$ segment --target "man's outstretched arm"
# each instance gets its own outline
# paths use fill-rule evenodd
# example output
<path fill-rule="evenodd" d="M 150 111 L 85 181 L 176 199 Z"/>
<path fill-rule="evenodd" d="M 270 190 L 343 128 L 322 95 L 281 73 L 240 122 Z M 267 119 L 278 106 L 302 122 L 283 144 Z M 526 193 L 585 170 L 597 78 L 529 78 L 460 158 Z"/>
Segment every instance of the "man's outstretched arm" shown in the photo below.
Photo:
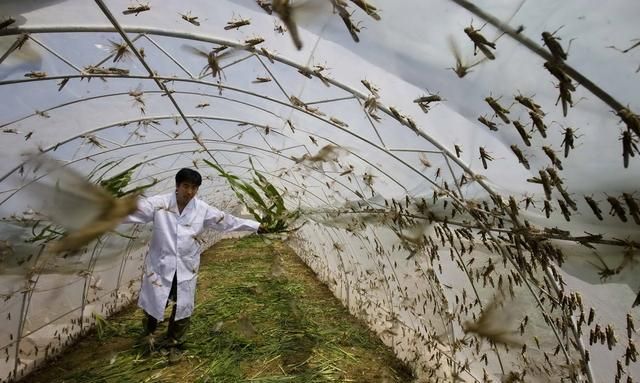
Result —
<path fill-rule="evenodd" d="M 204 227 L 223 232 L 240 231 L 252 231 L 260 233 L 264 232 L 259 222 L 249 219 L 239 218 L 227 213 L 221 211 L 208 205 L 205 215 Z"/>

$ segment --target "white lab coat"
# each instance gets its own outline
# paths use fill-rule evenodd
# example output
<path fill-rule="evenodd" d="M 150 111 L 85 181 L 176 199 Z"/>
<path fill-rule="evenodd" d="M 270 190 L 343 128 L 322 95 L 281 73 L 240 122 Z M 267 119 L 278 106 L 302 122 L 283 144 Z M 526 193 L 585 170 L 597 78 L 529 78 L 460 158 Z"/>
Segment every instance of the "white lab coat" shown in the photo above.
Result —
<path fill-rule="evenodd" d="M 177 296 L 176 321 L 191 316 L 193 311 L 197 277 L 200 260 L 201 248 L 196 236 L 207 228 L 225 232 L 234 231 L 257 231 L 260 223 L 252 220 L 237 218 L 212 207 L 200 199 L 193 198 L 183 210 L 182 214 L 178 213 L 175 192 L 139 199 L 137 211 L 125 219 L 124 223 L 134 223 L 141 224 L 152 222 L 154 226 L 149 251 L 145 259 L 145 265 L 138 305 L 156 319 L 162 322 L 174 275 L 177 273 Z"/>

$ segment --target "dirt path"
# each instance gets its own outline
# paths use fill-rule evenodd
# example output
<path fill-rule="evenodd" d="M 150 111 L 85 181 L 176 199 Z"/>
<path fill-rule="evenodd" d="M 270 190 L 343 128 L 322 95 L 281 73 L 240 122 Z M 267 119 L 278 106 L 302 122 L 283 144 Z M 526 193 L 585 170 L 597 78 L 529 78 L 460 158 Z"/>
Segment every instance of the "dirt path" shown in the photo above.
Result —
<path fill-rule="evenodd" d="M 408 382 L 412 380 L 410 372 L 366 326 L 352 316 L 287 246 L 279 242 L 266 242 L 256 236 L 221 241 L 202 255 L 195 311 L 187 337 L 187 349 L 183 360 L 170 366 L 165 355 L 159 352 L 143 358 L 140 345 L 141 311 L 133 305 L 110 319 L 100 333 L 93 332 L 73 346 L 66 353 L 25 379 L 29 382 L 203 382 L 297 382 L 301 383 L 326 382 Z"/>

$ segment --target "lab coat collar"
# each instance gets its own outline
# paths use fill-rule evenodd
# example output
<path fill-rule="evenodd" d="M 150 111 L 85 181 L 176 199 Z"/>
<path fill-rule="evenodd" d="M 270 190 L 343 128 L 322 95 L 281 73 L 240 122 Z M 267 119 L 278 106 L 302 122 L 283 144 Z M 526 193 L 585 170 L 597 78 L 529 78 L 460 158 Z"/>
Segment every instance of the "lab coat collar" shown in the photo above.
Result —
<path fill-rule="evenodd" d="M 195 207 L 197 197 L 194 196 L 185 207 L 182 212 L 182 215 L 179 211 L 177 204 L 176 194 L 174 192 L 171 197 L 170 204 L 170 211 L 171 211 L 175 212 L 178 216 L 190 214 Z"/>

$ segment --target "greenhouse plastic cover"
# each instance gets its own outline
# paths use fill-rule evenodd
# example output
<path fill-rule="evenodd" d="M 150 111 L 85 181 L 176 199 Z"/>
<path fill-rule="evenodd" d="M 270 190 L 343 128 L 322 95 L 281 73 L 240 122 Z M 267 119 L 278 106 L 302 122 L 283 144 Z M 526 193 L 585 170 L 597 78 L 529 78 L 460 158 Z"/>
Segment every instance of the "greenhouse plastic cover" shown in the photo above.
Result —
<path fill-rule="evenodd" d="M 294 26 L 265 11 L 269 2 L 245 0 L 127 1 L 34 0 L 0 2 L 0 218 L 0 379 L 18 380 L 90 329 L 97 317 L 105 317 L 136 297 L 151 226 L 122 225 L 77 252 L 56 255 L 47 250 L 46 242 L 61 234 L 56 216 L 79 228 L 95 218 L 83 202 L 60 194 L 60 188 L 84 188 L 77 175 L 98 183 L 130 170 L 127 188 L 146 187 L 145 196 L 174 190 L 174 172 L 183 167 L 197 168 L 206 177 L 198 196 L 216 207 L 240 214 L 245 210 L 228 183 L 207 161 L 249 182 L 258 171 L 284 196 L 288 208 L 301 214 L 287 241 L 354 314 L 365 320 L 424 381 L 629 381 L 640 376 L 635 345 L 640 309 L 635 305 L 640 285 L 638 258 L 639 119 L 640 47 L 636 49 L 640 4 L 636 1 L 467 1 L 460 0 L 406 1 L 292 1 L 290 5 L 303 48 L 296 49 L 290 33 Z M 545 31 L 567 52 L 566 62 L 542 40 Z M 218 77 L 211 74 L 207 57 L 212 51 L 222 69 Z M 498 116 L 486 100 L 494 100 L 507 111 Z M 474 53 L 473 36 L 488 43 Z M 203 240 L 213 244 L 219 234 L 207 233 Z M 543 64 L 561 68 L 554 76 Z M 544 131 L 535 127 L 532 118 L 538 117 Z M 540 106 L 525 105 L 528 97 Z"/>

